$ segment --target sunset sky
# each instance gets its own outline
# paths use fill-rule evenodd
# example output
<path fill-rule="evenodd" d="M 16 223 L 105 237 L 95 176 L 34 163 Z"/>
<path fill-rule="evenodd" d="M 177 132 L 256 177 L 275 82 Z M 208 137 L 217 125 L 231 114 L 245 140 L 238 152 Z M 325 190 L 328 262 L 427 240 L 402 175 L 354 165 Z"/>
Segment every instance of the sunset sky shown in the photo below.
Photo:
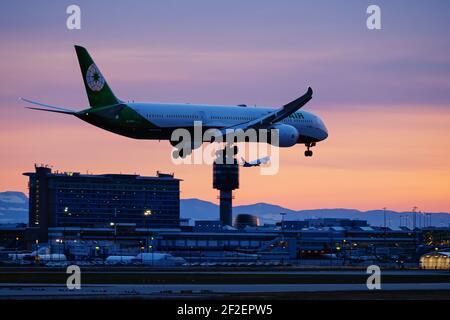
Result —
<path fill-rule="evenodd" d="M 346 207 L 364 210 L 386 208 L 407 212 L 415 205 L 424 211 L 450 211 L 450 1 L 250 1 L 164 1 L 38 1 L 2 1 L 0 5 L 0 191 L 13 190 L 26 192 L 27 180 L 21 172 L 33 170 L 33 163 L 47 163 L 60 170 L 100 173 L 138 173 L 142 175 L 154 175 L 156 171 L 173 172 L 182 180 L 182 198 L 194 197 L 216 202 L 217 191 L 212 189 L 212 168 L 206 165 L 177 166 L 171 163 L 169 142 L 134 140 L 109 133 L 73 117 L 25 109 L 18 96 L 80 110 L 87 107 L 88 103 L 73 45 L 78 44 L 87 47 L 114 92 L 123 100 L 194 103 L 280 106 L 302 95 L 309 85 L 314 89 L 314 96 L 304 109 L 318 114 L 326 123 L 331 136 L 315 147 L 313 158 L 304 158 L 304 145 L 281 150 L 281 168 L 276 176 L 261 176 L 258 168 L 241 169 L 241 188 L 235 192 L 236 204 L 267 202 L 297 209 Z M 382 30 L 371 31 L 366 28 L 366 8 L 370 3 L 381 6 Z M 81 30 L 66 29 L 66 7 L 74 2 L 81 7 L 82 17 Z"/>

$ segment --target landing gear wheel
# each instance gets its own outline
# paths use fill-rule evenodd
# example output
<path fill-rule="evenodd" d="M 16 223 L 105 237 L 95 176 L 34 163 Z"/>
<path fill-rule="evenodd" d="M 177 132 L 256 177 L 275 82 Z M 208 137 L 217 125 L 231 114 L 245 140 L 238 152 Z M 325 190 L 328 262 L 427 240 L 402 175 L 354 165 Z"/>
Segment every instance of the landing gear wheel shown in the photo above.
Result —
<path fill-rule="evenodd" d="M 310 148 L 315 146 L 317 144 L 314 142 L 310 143 L 306 143 L 305 145 L 307 148 L 307 149 L 304 153 L 305 157 L 310 157 L 314 154 L 313 153 L 310 149 Z"/>

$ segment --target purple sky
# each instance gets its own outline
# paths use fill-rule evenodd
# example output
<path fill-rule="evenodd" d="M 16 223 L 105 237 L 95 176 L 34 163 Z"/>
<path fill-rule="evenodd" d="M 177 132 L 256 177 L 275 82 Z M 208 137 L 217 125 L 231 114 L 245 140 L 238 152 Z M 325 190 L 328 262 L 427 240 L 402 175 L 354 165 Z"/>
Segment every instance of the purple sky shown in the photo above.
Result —
<path fill-rule="evenodd" d="M 318 94 L 315 100 L 317 104 L 363 105 L 368 103 L 423 104 L 447 105 L 450 101 L 450 38 L 448 34 L 450 23 L 450 1 L 376 1 L 382 11 L 382 31 L 370 31 L 365 27 L 366 7 L 371 1 L 280 1 L 275 5 L 273 1 L 101 1 L 77 1 L 82 10 L 82 31 L 68 31 L 65 27 L 65 7 L 74 1 L 39 1 L 39 5 L 24 1 L 1 2 L 0 33 L 2 40 L 3 62 L 10 65 L 11 53 L 26 61 L 36 55 L 59 54 L 66 62 L 64 81 L 78 75 L 73 70 L 74 58 L 72 44 L 77 43 L 89 47 L 120 96 L 143 100 L 236 103 L 236 99 L 251 103 L 275 105 L 297 96 L 310 83 Z M 170 86 L 163 80 L 152 77 L 152 61 L 158 54 L 158 64 L 164 64 Z M 76 89 L 59 82 L 65 98 L 72 97 L 78 104 L 84 103 Z M 195 79 L 192 85 L 179 85 L 174 79 L 173 70 Z M 139 65 L 139 61 L 143 68 L 130 70 L 126 77 L 117 77 L 117 68 L 124 72 Z M 7 92 L 16 94 L 16 90 L 8 87 L 8 81 L 1 81 Z M 28 69 L 26 73 L 16 69 L 21 77 L 34 77 Z M 269 89 L 261 91 L 261 85 Z M 28 91 L 20 94 L 35 94 Z"/>

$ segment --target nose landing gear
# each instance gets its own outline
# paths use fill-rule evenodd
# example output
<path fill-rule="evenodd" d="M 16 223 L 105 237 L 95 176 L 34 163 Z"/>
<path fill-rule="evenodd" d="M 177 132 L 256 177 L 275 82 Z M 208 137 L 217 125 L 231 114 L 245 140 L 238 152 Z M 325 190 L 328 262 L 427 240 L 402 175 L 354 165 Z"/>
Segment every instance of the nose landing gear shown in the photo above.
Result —
<path fill-rule="evenodd" d="M 314 154 L 313 153 L 310 149 L 310 148 L 315 146 L 316 145 L 315 142 L 311 142 L 313 143 L 307 143 L 304 145 L 308 148 L 307 149 L 304 153 L 305 157 L 310 157 Z"/>

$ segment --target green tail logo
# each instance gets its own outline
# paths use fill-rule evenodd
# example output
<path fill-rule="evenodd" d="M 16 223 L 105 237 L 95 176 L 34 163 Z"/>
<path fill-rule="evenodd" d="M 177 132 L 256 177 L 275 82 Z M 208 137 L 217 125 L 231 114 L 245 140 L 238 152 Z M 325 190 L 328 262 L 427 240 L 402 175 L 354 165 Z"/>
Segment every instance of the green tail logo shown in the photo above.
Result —
<path fill-rule="evenodd" d="M 84 47 L 79 46 L 75 46 L 75 48 L 80 66 L 87 95 L 89 100 L 90 106 L 94 108 L 118 104 L 121 102 L 113 93 L 99 69 L 94 62 L 88 52 Z"/>

